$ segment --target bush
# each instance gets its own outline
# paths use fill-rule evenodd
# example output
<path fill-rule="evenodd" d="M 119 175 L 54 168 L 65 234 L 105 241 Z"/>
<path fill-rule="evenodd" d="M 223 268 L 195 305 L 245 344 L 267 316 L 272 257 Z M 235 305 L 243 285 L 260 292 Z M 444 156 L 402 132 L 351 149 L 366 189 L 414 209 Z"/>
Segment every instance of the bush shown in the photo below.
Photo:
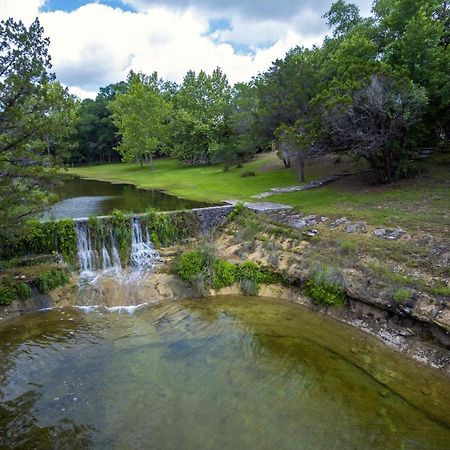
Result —
<path fill-rule="evenodd" d="M 346 297 L 344 280 L 342 274 L 326 268 L 319 268 L 314 273 L 311 279 L 306 282 L 305 287 L 305 292 L 312 298 L 314 302 L 320 304 L 320 303 L 335 306 L 340 306 L 344 304 Z"/>
<path fill-rule="evenodd" d="M 67 284 L 69 281 L 68 275 L 66 273 L 63 269 L 54 268 L 39 274 L 37 280 L 37 284 L 40 291 L 44 293 L 48 292 L 60 286 Z"/>
<path fill-rule="evenodd" d="M 215 261 L 214 268 L 213 285 L 214 289 L 218 289 L 230 286 L 235 283 L 236 279 L 236 266 L 233 264 L 223 260 L 218 259 Z"/>
<path fill-rule="evenodd" d="M 262 267 L 255 263 L 249 261 L 238 266 L 236 270 L 236 279 L 240 281 L 241 291 L 244 295 L 256 295 L 259 290 L 260 284 L 273 284 L 281 281 L 281 277 L 273 272 L 269 268 Z"/>
<path fill-rule="evenodd" d="M 0 287 L 0 305 L 5 305 L 5 306 L 9 305 L 14 301 L 16 297 L 16 293 L 15 289 L 11 286 L 5 284 L 1 284 Z"/>
<path fill-rule="evenodd" d="M 412 295 L 412 291 L 406 288 L 398 288 L 393 295 L 393 299 L 398 302 L 405 302 L 411 299 Z"/>
<path fill-rule="evenodd" d="M 198 251 L 190 251 L 182 254 L 179 260 L 178 270 L 177 272 L 181 279 L 187 282 L 193 282 L 196 276 L 197 276 L 201 273 L 203 264 L 202 263 L 202 257 Z"/>
<path fill-rule="evenodd" d="M 26 300 L 31 297 L 32 293 L 31 289 L 29 285 L 23 282 L 19 282 L 15 287 L 16 292 L 19 299 L 22 300 Z"/>
<path fill-rule="evenodd" d="M 240 173 L 240 177 L 244 178 L 248 177 L 252 177 L 256 176 L 256 175 L 254 171 L 244 171 L 241 175 Z"/>

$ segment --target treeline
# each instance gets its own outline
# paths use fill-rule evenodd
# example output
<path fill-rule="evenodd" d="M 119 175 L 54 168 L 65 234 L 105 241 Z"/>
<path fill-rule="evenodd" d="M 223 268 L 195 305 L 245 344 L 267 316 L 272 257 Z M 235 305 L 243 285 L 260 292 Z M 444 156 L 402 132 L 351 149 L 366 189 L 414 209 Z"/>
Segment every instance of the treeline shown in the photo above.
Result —
<path fill-rule="evenodd" d="M 447 146 L 450 138 L 450 51 L 450 2 L 439 0 L 375 0 L 371 18 L 361 18 L 357 6 L 338 0 L 324 17 L 331 31 L 322 46 L 311 49 L 295 48 L 250 82 L 230 86 L 225 74 L 218 68 L 212 74 L 188 72 L 180 85 L 161 80 L 157 74 L 130 73 L 127 81 L 102 89 L 95 100 L 84 100 L 78 107 L 78 148 L 71 153 L 71 162 L 109 161 L 118 159 L 117 151 L 125 161 L 151 162 L 153 156 L 170 155 L 188 164 L 224 163 L 228 166 L 244 161 L 258 152 L 276 148 L 287 165 L 298 163 L 302 178 L 304 159 L 330 151 L 345 151 L 357 158 L 365 159 L 374 170 L 381 183 L 412 174 L 415 170 L 412 156 L 419 147 Z"/>

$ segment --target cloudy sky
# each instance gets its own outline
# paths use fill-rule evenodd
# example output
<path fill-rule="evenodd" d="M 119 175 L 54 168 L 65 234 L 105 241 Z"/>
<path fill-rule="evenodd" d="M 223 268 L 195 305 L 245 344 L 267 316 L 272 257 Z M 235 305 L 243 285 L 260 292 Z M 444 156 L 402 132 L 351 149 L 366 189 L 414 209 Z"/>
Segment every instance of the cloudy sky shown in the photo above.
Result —
<path fill-rule="evenodd" d="M 211 71 L 219 65 L 228 76 L 231 82 L 246 81 L 259 72 L 267 69 L 273 60 L 283 57 L 286 51 L 297 45 L 310 46 L 320 43 L 327 31 L 322 16 L 331 6 L 332 0 L 55 0 L 0 0 L 0 19 L 13 17 L 29 24 L 37 15 L 51 40 L 50 49 L 54 71 L 61 82 L 70 88 L 71 92 L 81 97 L 94 97 L 99 87 L 125 79 L 130 69 L 150 73 L 156 70 L 163 78 L 180 82 L 188 69 Z M 363 15 L 369 15 L 371 0 L 353 0 L 359 7 Z"/>

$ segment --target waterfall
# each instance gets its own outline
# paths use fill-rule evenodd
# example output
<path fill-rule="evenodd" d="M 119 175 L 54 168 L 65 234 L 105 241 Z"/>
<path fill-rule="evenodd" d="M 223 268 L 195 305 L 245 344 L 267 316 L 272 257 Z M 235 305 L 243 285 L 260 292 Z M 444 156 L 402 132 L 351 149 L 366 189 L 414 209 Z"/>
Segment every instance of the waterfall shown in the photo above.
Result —
<path fill-rule="evenodd" d="M 145 227 L 145 241 L 143 235 L 142 224 L 138 218 L 133 218 L 131 223 L 132 229 L 132 238 L 130 259 L 132 267 L 139 272 L 141 272 L 147 269 L 152 269 L 155 265 L 156 261 L 159 256 L 152 243 L 149 236 L 148 229 Z"/>
<path fill-rule="evenodd" d="M 95 259 L 95 255 L 92 249 L 92 244 L 88 224 L 85 222 L 76 222 L 76 235 L 78 258 L 80 270 L 81 274 L 87 273 L 91 273 L 94 271 L 95 267 L 94 263 Z"/>
<path fill-rule="evenodd" d="M 131 245 L 129 253 L 130 268 L 124 273 L 122 267 L 121 260 L 115 235 L 114 230 L 110 225 L 100 225 L 104 227 L 101 232 L 92 234 L 89 225 L 88 221 L 80 220 L 76 222 L 76 237 L 78 257 L 81 279 L 93 281 L 103 274 L 113 275 L 117 277 L 124 278 L 124 281 L 137 280 L 146 271 L 153 269 L 159 256 L 152 243 L 150 237 L 148 230 L 141 222 L 139 218 L 132 218 L 130 222 L 131 232 Z"/>

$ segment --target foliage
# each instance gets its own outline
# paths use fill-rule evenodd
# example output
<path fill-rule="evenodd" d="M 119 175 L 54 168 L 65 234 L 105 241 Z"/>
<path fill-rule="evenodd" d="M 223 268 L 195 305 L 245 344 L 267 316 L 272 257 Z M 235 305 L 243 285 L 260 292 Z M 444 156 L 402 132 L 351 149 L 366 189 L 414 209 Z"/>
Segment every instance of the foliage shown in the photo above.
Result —
<path fill-rule="evenodd" d="M 245 212 L 245 207 L 243 203 L 237 203 L 234 207 L 230 214 L 228 216 L 228 221 L 232 221 L 238 217 L 244 210 Z"/>
<path fill-rule="evenodd" d="M 126 92 L 118 95 L 108 106 L 112 110 L 114 123 L 123 139 L 119 143 L 117 148 L 126 163 L 137 160 L 143 168 L 143 162 L 149 159 L 152 163 L 152 158 L 158 151 L 163 152 L 168 138 L 168 125 L 172 105 L 166 99 L 160 89 L 160 82 L 155 74 L 149 77 L 131 72 L 128 79 L 128 88 Z"/>
<path fill-rule="evenodd" d="M 305 292 L 312 298 L 315 303 L 321 303 L 333 306 L 340 306 L 344 304 L 346 297 L 344 280 L 343 280 L 342 275 L 328 268 L 321 267 L 314 271 L 313 275 L 305 284 Z"/>
<path fill-rule="evenodd" d="M 209 243 L 201 243 L 195 250 L 183 253 L 180 257 L 178 263 L 177 272 L 181 279 L 193 285 L 203 293 L 212 288 L 219 289 L 233 285 L 236 282 L 240 282 L 241 290 L 245 295 L 256 295 L 259 289 L 260 284 L 271 284 L 281 282 L 282 278 L 268 268 L 259 266 L 258 264 L 251 262 L 246 262 L 239 265 L 236 265 L 216 257 L 214 248 Z"/>
<path fill-rule="evenodd" d="M 117 129 L 114 124 L 112 114 L 109 108 L 109 104 L 113 101 L 117 94 L 126 92 L 128 85 L 126 82 L 120 82 L 100 89 L 100 91 L 95 100 L 89 99 L 85 99 L 77 105 L 77 137 L 78 145 L 70 154 L 69 161 L 77 163 L 110 162 L 120 160 L 120 156 L 114 148 L 119 145 L 120 138 Z"/>
<path fill-rule="evenodd" d="M 230 286 L 235 283 L 236 279 L 236 266 L 233 264 L 223 260 L 217 259 L 214 264 L 213 289 L 220 289 L 224 287 Z"/>
<path fill-rule="evenodd" d="M 192 251 L 190 252 L 186 252 L 181 255 L 179 260 L 177 273 L 183 281 L 189 282 L 193 282 L 197 276 L 201 273 L 203 266 L 203 262 L 200 254 L 196 251 Z"/>
<path fill-rule="evenodd" d="M 408 175 L 406 162 L 410 156 L 405 145 L 406 135 L 411 128 L 419 119 L 427 103 L 427 99 L 424 89 L 418 88 L 411 83 L 400 82 L 384 76 L 374 75 L 371 79 L 370 84 L 354 93 L 352 103 L 349 107 L 331 112 L 328 116 L 329 125 L 333 132 L 334 145 L 338 148 L 348 150 L 352 155 L 366 159 L 375 172 L 380 182 L 389 182 L 404 175 Z"/>
<path fill-rule="evenodd" d="M 48 52 L 49 40 L 43 36 L 43 30 L 37 18 L 28 28 L 22 23 L 9 19 L 0 23 L 0 193 L 0 235 L 14 234 L 22 227 L 25 220 L 42 209 L 55 198 L 46 191 L 47 186 L 58 176 L 55 169 L 69 147 L 75 119 L 73 99 L 65 88 L 55 81 L 53 75 L 49 73 L 51 66 Z"/>
<path fill-rule="evenodd" d="M 410 289 L 406 288 L 400 288 L 395 291 L 393 295 L 393 299 L 397 302 L 404 302 L 410 300 L 412 296 L 412 293 Z"/>
<path fill-rule="evenodd" d="M 172 136 L 173 156 L 188 164 L 210 164 L 214 154 L 218 155 L 220 146 L 226 139 L 229 127 L 227 119 L 230 113 L 231 90 L 227 78 L 219 67 L 209 75 L 202 71 L 197 74 L 193 71 L 188 71 L 174 99 L 175 109 L 172 124 Z M 226 158 L 214 158 L 216 163 Z"/>
<path fill-rule="evenodd" d="M 15 287 L 15 288 L 17 295 L 20 300 L 26 300 L 31 297 L 32 293 L 32 291 L 30 287 L 27 283 L 21 282 L 19 282 Z"/>
<path fill-rule="evenodd" d="M 69 279 L 67 274 L 65 270 L 57 268 L 53 268 L 46 271 L 40 273 L 37 278 L 37 285 L 39 289 L 42 293 L 46 293 L 56 288 L 64 285 L 68 283 Z"/>
<path fill-rule="evenodd" d="M 197 215 L 192 211 L 182 211 L 170 213 L 161 212 L 152 208 L 146 211 L 145 215 L 141 219 L 148 229 L 153 243 L 156 247 L 173 245 L 173 244 L 184 241 L 186 238 L 191 237 L 198 230 L 199 226 Z"/>
<path fill-rule="evenodd" d="M 450 286 L 446 285 L 443 283 L 436 283 L 432 288 L 431 290 L 432 294 L 439 296 L 443 296 L 450 297 Z"/>
<path fill-rule="evenodd" d="M 0 284 L 0 305 L 5 305 L 5 306 L 9 305 L 15 300 L 16 296 L 16 292 L 14 288 L 10 285 L 1 283 L 3 284 Z"/>

